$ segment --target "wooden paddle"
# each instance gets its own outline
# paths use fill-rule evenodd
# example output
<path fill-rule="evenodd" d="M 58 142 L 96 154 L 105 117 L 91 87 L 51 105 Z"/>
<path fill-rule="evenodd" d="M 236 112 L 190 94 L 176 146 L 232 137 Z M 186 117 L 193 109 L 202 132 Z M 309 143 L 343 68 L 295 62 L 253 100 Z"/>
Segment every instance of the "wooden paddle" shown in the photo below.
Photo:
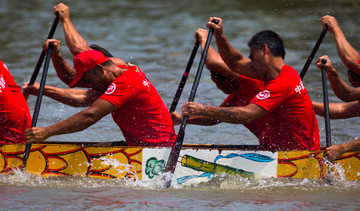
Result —
<path fill-rule="evenodd" d="M 169 172 L 172 174 L 174 174 L 179 155 L 185 134 L 185 132 L 186 124 L 188 119 L 188 115 L 187 115 L 183 117 L 177 137 L 175 142 L 171 149 L 168 161 L 164 172 Z M 203 52 L 201 56 L 200 61 L 198 68 L 193 85 L 192 89 L 191 90 L 188 102 L 193 102 L 194 99 L 196 94 L 197 88 L 198 87 L 202 72 L 210 44 L 213 33 L 213 29 L 211 27 L 208 32 L 208 36 L 205 45 Z M 170 187 L 171 183 L 171 179 L 168 179 L 165 183 L 165 188 L 166 188 Z M 213 23 L 217 23 L 217 21 Z"/>
<path fill-rule="evenodd" d="M 35 127 L 36 126 L 39 113 L 42 99 L 43 95 L 44 88 L 46 81 L 47 74 L 50 60 L 51 50 L 52 52 L 53 42 L 49 43 L 48 49 L 46 53 L 46 56 L 45 63 L 41 80 L 39 90 L 37 99 L 32 119 L 31 127 Z M 30 152 L 31 144 L 27 144 L 25 148 L 23 159 L 22 169 L 25 170 L 28 157 Z"/>
<path fill-rule="evenodd" d="M 29 85 L 35 84 L 34 83 L 36 79 L 38 74 L 41 67 L 46 54 L 46 53 L 43 49 L 39 58 L 33 73 L 30 80 Z M 59 14 L 57 13 L 50 31 L 48 36 L 47 39 L 52 39 L 58 24 L 59 20 Z M 24 96 L 26 100 L 28 99 L 29 95 L 27 94 L 24 95 Z"/>
<path fill-rule="evenodd" d="M 320 35 L 314 47 L 305 64 L 300 74 L 300 78 L 303 79 L 313 59 L 320 45 L 326 34 L 327 30 L 325 29 L 324 28 Z"/>
<path fill-rule="evenodd" d="M 183 74 L 177 90 L 174 98 L 170 108 L 169 112 L 172 113 L 175 111 L 181 95 L 187 80 L 194 59 L 200 43 L 197 41 L 196 41 L 194 46 L 190 57 L 185 70 Z"/>
<path fill-rule="evenodd" d="M 321 70 L 322 79 L 323 93 L 323 99 L 325 116 L 325 120 L 326 138 L 326 147 L 328 147 L 332 145 L 331 142 L 331 130 L 330 125 L 329 108 L 328 93 L 327 86 L 326 71 L 324 67 L 322 67 Z M 322 64 L 326 64 L 327 62 L 327 60 L 326 59 L 322 59 L 321 62 Z"/>

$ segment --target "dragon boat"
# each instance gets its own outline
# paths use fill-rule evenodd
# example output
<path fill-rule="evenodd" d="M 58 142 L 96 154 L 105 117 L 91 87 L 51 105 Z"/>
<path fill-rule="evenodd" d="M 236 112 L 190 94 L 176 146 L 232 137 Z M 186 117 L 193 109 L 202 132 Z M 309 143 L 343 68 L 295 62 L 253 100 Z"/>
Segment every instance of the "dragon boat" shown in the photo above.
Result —
<path fill-rule="evenodd" d="M 331 163 L 323 159 L 323 150 L 317 151 L 261 151 L 257 145 L 218 145 L 184 144 L 180 153 L 173 179 L 178 183 L 186 185 L 209 181 L 216 176 L 224 174 L 241 176 L 248 178 L 295 178 L 324 179 L 330 173 L 348 180 L 360 180 L 360 152 L 347 153 Z M 25 171 L 45 177 L 56 176 L 78 176 L 109 179 L 116 178 L 146 181 L 152 180 L 163 173 L 171 148 L 125 146 L 90 142 L 77 143 L 55 142 L 44 142 L 42 143 L 32 144 Z M 2 174 L 10 174 L 22 166 L 25 145 L 12 144 L 0 146 L 0 170 Z"/>

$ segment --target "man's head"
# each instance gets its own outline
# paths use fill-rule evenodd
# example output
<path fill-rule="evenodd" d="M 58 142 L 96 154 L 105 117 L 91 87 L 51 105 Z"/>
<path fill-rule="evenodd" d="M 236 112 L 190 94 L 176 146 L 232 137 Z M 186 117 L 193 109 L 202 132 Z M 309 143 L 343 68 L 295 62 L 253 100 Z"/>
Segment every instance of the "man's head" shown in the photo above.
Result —
<path fill-rule="evenodd" d="M 104 56 L 101 52 L 94 50 L 90 50 L 79 53 L 75 56 L 73 60 L 75 71 L 76 69 L 76 75 L 73 80 L 69 85 L 69 87 L 74 87 L 83 77 L 84 73 L 86 73 L 96 69 L 99 65 L 102 65 L 109 61 L 111 61 L 109 58 Z"/>
<path fill-rule="evenodd" d="M 248 47 L 251 48 L 262 49 L 265 43 L 267 45 L 271 52 L 273 56 L 278 57 L 282 57 L 283 60 L 285 57 L 285 49 L 283 41 L 278 34 L 270 30 L 265 30 L 259 32 L 252 37 L 248 43 Z"/>
<path fill-rule="evenodd" d="M 360 87 L 360 75 L 358 75 L 358 74 L 354 72 L 349 69 L 348 70 L 348 79 L 352 86 L 356 88 L 356 87 Z"/>
<path fill-rule="evenodd" d="M 272 80 L 277 73 L 282 67 L 284 62 L 285 55 L 285 51 L 283 42 L 279 35 L 274 32 L 269 30 L 265 30 L 257 33 L 252 37 L 248 43 L 250 49 L 250 53 L 249 57 L 251 60 L 248 65 L 256 75 L 257 79 L 266 81 L 268 80 Z"/>

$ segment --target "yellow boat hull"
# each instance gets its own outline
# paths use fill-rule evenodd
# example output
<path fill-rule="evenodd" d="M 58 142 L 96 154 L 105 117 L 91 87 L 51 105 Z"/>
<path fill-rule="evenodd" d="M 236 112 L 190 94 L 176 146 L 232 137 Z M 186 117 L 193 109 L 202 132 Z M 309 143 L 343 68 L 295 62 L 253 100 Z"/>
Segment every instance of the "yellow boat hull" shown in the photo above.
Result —
<path fill-rule="evenodd" d="M 183 145 L 175 172 L 175 177 L 179 184 L 191 184 L 209 180 L 218 175 L 223 174 L 238 175 L 250 178 L 265 178 L 269 177 L 288 178 L 298 178 L 321 179 L 327 177 L 329 173 L 347 180 L 360 180 L 360 152 L 347 153 L 334 162 L 330 163 L 323 159 L 323 151 L 281 151 L 275 152 L 263 151 L 242 146 L 194 145 Z M 116 178 L 142 180 L 151 180 L 163 172 L 170 150 L 169 148 L 136 147 L 122 146 L 96 146 L 92 143 L 47 143 L 41 144 L 32 144 L 25 171 L 46 177 L 53 176 L 79 176 L 99 178 Z M 0 149 L 0 173 L 5 174 L 12 173 L 14 169 L 22 167 L 25 145 L 2 145 Z"/>

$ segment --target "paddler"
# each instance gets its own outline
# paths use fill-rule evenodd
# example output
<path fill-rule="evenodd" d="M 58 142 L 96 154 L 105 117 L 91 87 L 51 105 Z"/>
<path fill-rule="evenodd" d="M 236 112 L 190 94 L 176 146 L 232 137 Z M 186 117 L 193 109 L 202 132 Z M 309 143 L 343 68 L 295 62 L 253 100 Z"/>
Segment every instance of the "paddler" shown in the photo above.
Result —
<path fill-rule="evenodd" d="M 210 47 L 205 64 L 212 72 L 220 74 L 235 85 L 230 87 L 226 84 L 222 84 L 222 80 L 217 80 L 217 86 L 228 92 L 238 88 L 235 92 L 230 94 L 220 107 L 205 105 L 193 102 L 183 104 L 183 115 L 189 115 L 189 123 L 209 125 L 224 122 L 239 124 L 244 124 L 254 134 L 259 138 L 261 149 L 274 151 L 279 150 L 320 150 L 320 145 L 318 125 L 315 113 L 306 89 L 303 85 L 298 73 L 291 67 L 284 63 L 285 51 L 283 42 L 277 33 L 269 30 L 262 31 L 254 35 L 248 43 L 250 50 L 250 58 L 246 57 L 232 46 L 223 33 L 223 23 L 221 18 L 210 17 L 206 26 L 213 29 L 219 53 Z M 198 29 L 195 35 L 196 39 L 204 46 L 207 36 L 204 30 Z M 214 19 L 220 22 L 214 25 Z"/>
<path fill-rule="evenodd" d="M 320 70 L 323 66 L 325 69 L 332 88 L 336 96 L 346 103 L 329 103 L 329 117 L 332 119 L 343 119 L 360 116 L 360 56 L 347 40 L 344 34 L 338 24 L 337 20 L 333 16 L 325 15 L 320 20 L 323 28 L 328 30 L 330 33 L 334 34 L 335 42 L 339 56 L 348 70 L 348 79 L 352 87 L 347 84 L 340 76 L 336 69 L 334 67 L 329 57 L 326 55 L 319 57 L 316 64 Z M 340 157 L 344 152 L 359 151 L 360 149 L 360 140 L 358 139 L 350 142 L 338 145 L 333 145 L 326 148 L 324 155 L 326 157 L 330 160 L 334 160 Z M 324 108 L 323 103 L 313 102 L 316 114 L 324 116 Z M 323 59 L 327 59 L 327 63 L 323 65 L 320 61 Z"/>
<path fill-rule="evenodd" d="M 75 132 L 83 130 L 98 121 L 103 117 L 111 113 L 114 120 L 120 128 L 128 145 L 133 146 L 170 146 L 174 143 L 176 136 L 171 117 L 164 103 L 155 88 L 140 69 L 134 65 L 126 65 L 124 61 L 118 58 L 104 56 L 104 54 L 99 51 L 91 49 L 84 38 L 77 32 L 70 20 L 69 8 L 65 5 L 61 3 L 54 7 L 54 12 L 59 14 L 59 18 L 63 25 L 67 44 L 70 50 L 75 56 L 73 60 L 74 68 L 68 63 L 65 60 L 60 53 L 60 43 L 56 40 L 48 40 L 43 47 L 46 51 L 49 42 L 54 42 L 54 47 L 51 55 L 54 66 L 60 79 L 69 85 L 69 87 L 79 87 L 88 88 L 87 90 L 79 89 L 63 89 L 49 86 L 45 86 L 44 95 L 48 96 L 63 103 L 74 106 L 89 106 L 91 107 L 63 121 L 45 128 L 36 127 L 26 131 L 26 143 L 39 142 L 43 141 L 51 136 Z M 25 85 L 23 89 L 36 95 L 40 85 L 36 83 L 32 86 Z"/>
<path fill-rule="evenodd" d="M 329 115 L 330 119 L 343 119 L 355 117 L 360 117 L 360 86 L 359 88 L 360 81 L 360 77 L 356 76 L 356 73 L 349 74 L 349 82 L 355 87 L 350 87 L 346 82 L 342 80 L 335 68 L 333 66 L 328 56 L 325 55 L 318 58 L 317 62 L 317 66 L 320 68 L 324 67 L 333 90 L 334 90 L 335 95 L 341 99 L 346 99 L 349 101 L 345 103 L 329 103 Z M 360 139 L 358 139 L 350 142 L 338 145 L 334 145 L 327 147 L 323 155 L 330 160 L 334 160 L 340 157 L 344 152 L 360 151 Z M 313 103 L 317 115 L 325 116 L 323 103 L 313 102 Z M 323 64 L 321 62 L 322 59 L 327 59 L 327 63 Z"/>
<path fill-rule="evenodd" d="M 25 130 L 31 126 L 31 117 L 28 106 L 19 86 L 15 82 L 13 77 L 10 73 L 6 65 L 0 60 L 0 144 L 11 144 L 15 143 L 22 144 L 25 142 Z"/>

